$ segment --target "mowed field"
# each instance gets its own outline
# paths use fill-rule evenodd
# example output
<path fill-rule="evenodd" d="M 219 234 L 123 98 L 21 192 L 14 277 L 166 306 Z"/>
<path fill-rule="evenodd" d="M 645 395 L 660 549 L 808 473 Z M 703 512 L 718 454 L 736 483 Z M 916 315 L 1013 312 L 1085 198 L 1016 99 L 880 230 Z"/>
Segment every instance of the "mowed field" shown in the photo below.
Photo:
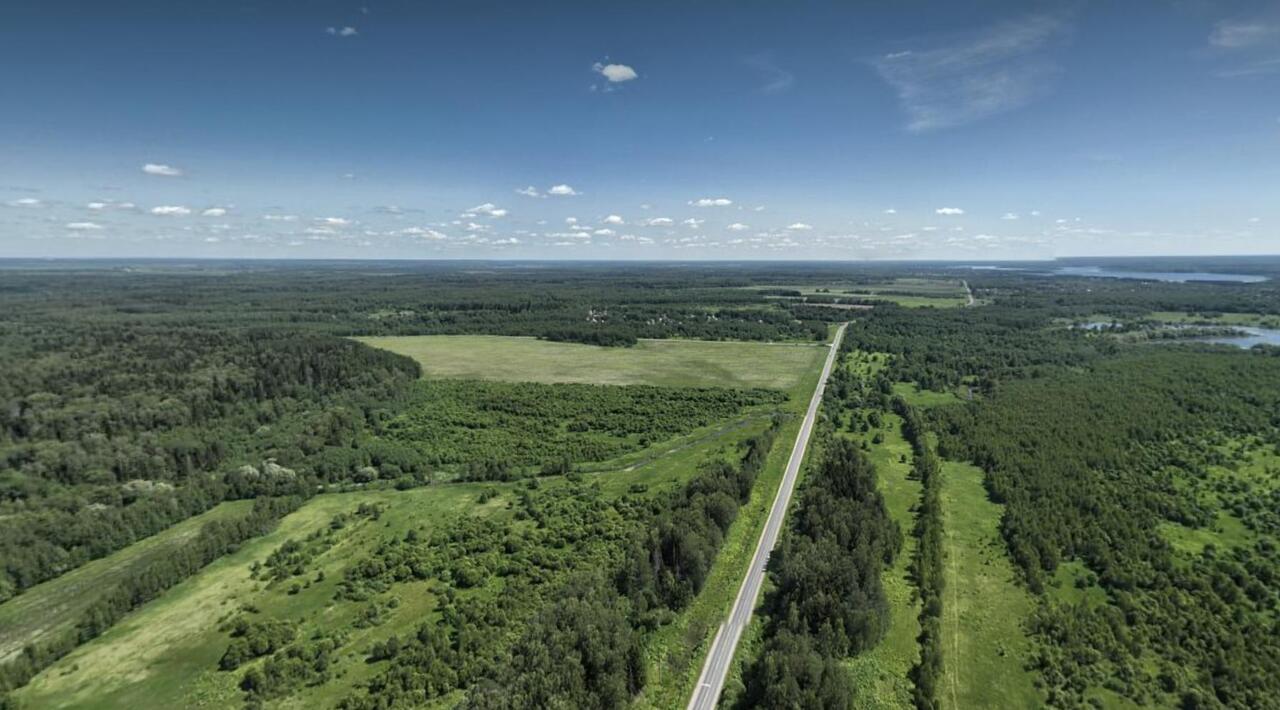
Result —
<path fill-rule="evenodd" d="M 581 383 L 627 385 L 640 384 L 685 387 L 758 387 L 791 391 L 807 374 L 819 368 L 827 350 L 822 344 L 790 343 L 759 343 L 732 341 L 643 340 L 629 349 L 544 341 L 529 337 L 459 335 L 455 336 L 399 336 L 358 338 L 361 342 L 415 358 L 422 366 L 426 377 L 477 379 L 550 383 Z"/>

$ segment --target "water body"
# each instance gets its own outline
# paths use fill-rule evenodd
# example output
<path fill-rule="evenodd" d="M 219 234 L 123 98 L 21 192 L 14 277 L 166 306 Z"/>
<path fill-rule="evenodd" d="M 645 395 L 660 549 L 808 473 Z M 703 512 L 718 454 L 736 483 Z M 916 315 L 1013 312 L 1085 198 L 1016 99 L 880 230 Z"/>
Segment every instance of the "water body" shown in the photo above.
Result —
<path fill-rule="evenodd" d="M 1266 281 L 1266 277 L 1254 275 L 1204 272 L 1169 272 L 1121 270 L 1095 266 L 1063 266 L 1052 271 L 1056 275 L 1150 280 L 1172 282 L 1212 281 L 1242 283 L 1256 283 Z"/>
<path fill-rule="evenodd" d="M 1280 330 L 1249 327 L 1237 327 L 1248 335 L 1205 338 L 1202 342 L 1231 345 L 1246 349 L 1258 345 L 1265 345 L 1280 346 Z"/>

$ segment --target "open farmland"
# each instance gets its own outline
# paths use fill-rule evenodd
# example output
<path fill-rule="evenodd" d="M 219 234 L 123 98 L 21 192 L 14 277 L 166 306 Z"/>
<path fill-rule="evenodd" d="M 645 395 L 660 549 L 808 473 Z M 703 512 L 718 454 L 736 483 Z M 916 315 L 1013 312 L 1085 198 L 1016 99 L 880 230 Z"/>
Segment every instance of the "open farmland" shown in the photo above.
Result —
<path fill-rule="evenodd" d="M 680 387 L 737 387 L 788 390 L 795 386 L 805 373 L 819 367 L 826 350 L 817 344 L 676 340 L 643 340 L 629 348 L 609 348 L 573 343 L 552 342 L 526 337 L 485 336 L 397 336 L 359 338 L 364 343 L 417 359 L 426 377 L 538 382 L 542 383 L 639 384 Z"/>

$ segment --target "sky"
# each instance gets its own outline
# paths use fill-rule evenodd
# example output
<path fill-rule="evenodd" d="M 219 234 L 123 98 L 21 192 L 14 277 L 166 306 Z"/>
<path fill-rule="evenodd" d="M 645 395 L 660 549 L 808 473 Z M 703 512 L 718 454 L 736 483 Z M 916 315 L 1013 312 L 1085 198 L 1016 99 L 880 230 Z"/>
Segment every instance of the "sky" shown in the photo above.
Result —
<path fill-rule="evenodd" d="M 571 2 L 258 0 L 42 2 L 0 4 L 0 257 L 664 259 L 1035 259 L 1061 256 L 1280 253 L 1280 0 L 1243 2 L 764 2 Z"/>

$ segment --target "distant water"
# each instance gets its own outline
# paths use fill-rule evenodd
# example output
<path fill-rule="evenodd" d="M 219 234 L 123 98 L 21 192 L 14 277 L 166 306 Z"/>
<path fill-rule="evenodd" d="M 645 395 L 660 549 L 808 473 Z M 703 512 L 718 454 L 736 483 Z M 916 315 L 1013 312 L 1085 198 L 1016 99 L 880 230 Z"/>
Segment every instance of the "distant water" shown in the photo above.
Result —
<path fill-rule="evenodd" d="M 1250 348 L 1256 345 L 1267 345 L 1280 346 L 1280 330 L 1248 327 L 1237 327 L 1248 335 L 1234 336 L 1225 336 L 1206 338 L 1201 341 L 1219 344 L 1234 345 L 1241 348 Z"/>
<path fill-rule="evenodd" d="M 1175 272 L 1137 271 L 1114 269 L 1095 266 L 1065 266 L 1055 269 L 1053 273 L 1058 275 L 1073 276 L 1152 280 L 1168 282 L 1217 281 L 1221 282 L 1254 283 L 1266 281 L 1266 277 L 1254 275 L 1204 272 Z"/>

